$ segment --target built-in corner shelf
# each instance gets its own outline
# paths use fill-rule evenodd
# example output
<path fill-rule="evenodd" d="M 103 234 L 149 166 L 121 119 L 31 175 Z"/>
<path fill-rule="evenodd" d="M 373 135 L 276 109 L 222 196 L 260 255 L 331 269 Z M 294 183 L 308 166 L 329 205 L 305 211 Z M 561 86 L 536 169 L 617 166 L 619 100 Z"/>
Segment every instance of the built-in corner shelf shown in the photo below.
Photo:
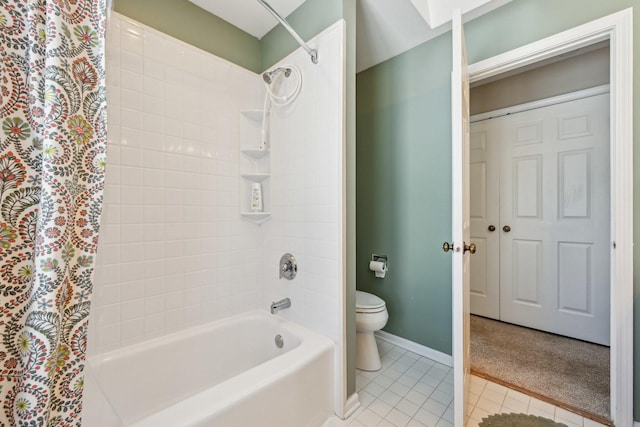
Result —
<path fill-rule="evenodd" d="M 264 158 L 270 154 L 270 150 L 250 149 L 241 149 L 240 152 L 252 158 L 256 159 L 260 159 Z"/>
<path fill-rule="evenodd" d="M 268 173 L 248 173 L 244 174 L 244 172 L 241 176 L 246 179 L 255 182 L 262 182 L 269 178 L 272 176 Z"/>
<path fill-rule="evenodd" d="M 250 109 L 252 110 L 243 110 L 241 113 L 243 116 L 253 121 L 258 122 L 261 124 L 263 118 L 264 112 L 264 110 L 260 109 L 254 109 L 256 110 Z"/>
<path fill-rule="evenodd" d="M 271 218 L 271 212 L 241 212 L 241 216 L 245 218 L 258 224 L 261 224 L 267 221 Z"/>
<path fill-rule="evenodd" d="M 243 179 L 240 189 L 240 216 L 257 224 L 261 224 L 271 219 L 270 180 L 270 150 L 259 150 L 262 134 L 263 110 L 245 110 L 241 112 L 240 129 L 240 175 Z M 250 211 L 251 188 L 253 183 L 258 183 L 262 186 L 263 212 Z"/>

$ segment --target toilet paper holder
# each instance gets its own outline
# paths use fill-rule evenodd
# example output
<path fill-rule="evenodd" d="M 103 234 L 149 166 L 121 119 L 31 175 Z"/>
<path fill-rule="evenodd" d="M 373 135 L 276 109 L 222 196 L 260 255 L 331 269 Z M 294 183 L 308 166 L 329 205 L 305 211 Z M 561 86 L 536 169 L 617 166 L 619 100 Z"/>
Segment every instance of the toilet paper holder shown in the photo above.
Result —
<path fill-rule="evenodd" d="M 388 255 L 372 254 L 371 260 L 369 264 L 369 269 L 375 272 L 375 276 L 378 278 L 384 278 L 388 269 Z M 381 269 L 378 263 L 382 263 Z M 373 263 L 378 265 L 374 267 Z"/>
<path fill-rule="evenodd" d="M 372 254 L 371 261 L 378 262 L 383 262 L 383 263 L 387 264 L 388 260 L 388 256 L 386 255 Z"/>

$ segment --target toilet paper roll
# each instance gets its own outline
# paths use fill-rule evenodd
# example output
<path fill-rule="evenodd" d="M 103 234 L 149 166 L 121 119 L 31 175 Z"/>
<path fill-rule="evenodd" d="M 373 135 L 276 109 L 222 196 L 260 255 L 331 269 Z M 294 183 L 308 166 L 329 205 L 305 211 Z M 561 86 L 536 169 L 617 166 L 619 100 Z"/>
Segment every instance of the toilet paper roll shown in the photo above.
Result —
<path fill-rule="evenodd" d="M 387 268 L 387 267 L 386 263 L 378 261 L 370 261 L 369 265 L 369 269 L 374 272 L 375 272 L 375 276 L 378 278 L 384 278 L 386 274 Z"/>

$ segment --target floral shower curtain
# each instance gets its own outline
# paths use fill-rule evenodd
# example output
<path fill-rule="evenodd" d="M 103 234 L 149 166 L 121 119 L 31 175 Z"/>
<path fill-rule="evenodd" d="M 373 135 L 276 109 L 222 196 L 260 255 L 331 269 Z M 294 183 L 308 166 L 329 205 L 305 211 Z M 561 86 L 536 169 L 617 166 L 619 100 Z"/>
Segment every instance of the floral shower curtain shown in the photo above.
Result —
<path fill-rule="evenodd" d="M 80 421 L 84 361 L 93 270 L 97 244 L 103 189 L 106 144 L 106 101 L 104 48 L 107 0 L 0 0 L 0 374 L 0 426 L 78 426 Z"/>

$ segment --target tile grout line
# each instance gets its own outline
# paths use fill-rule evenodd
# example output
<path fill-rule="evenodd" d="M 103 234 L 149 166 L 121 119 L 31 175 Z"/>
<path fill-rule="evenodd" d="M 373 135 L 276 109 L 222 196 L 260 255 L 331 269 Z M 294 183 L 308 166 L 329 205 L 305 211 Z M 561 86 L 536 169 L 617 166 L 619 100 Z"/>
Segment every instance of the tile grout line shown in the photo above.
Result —
<path fill-rule="evenodd" d="M 378 341 L 382 363 L 382 369 L 376 372 L 356 371 L 356 388 L 361 397 L 362 406 L 347 420 L 340 420 L 335 417 L 324 425 L 326 427 L 387 427 L 391 426 L 416 427 L 453 427 L 452 419 L 453 403 L 453 383 L 448 381 L 452 374 L 451 368 L 438 362 L 416 354 L 390 343 Z M 499 413 L 513 412 L 513 407 L 517 412 L 546 417 L 566 424 L 570 427 L 605 427 L 599 424 L 587 421 L 578 415 L 568 417 L 580 422 L 577 424 L 558 415 L 555 406 L 539 400 L 518 391 L 477 376 L 472 376 L 470 388 L 476 388 L 477 398 L 469 407 L 465 427 L 477 427 L 481 421 L 471 417 L 475 409 L 484 412 L 483 417 Z M 434 398 L 435 391 L 450 396 L 449 403 L 445 404 Z M 481 400 L 494 407 L 496 411 L 487 411 L 477 405 Z M 432 412 L 424 405 L 431 401 L 439 414 Z M 393 394 L 386 396 L 393 400 L 385 401 L 381 396 L 387 392 Z M 552 413 L 544 409 L 547 405 L 552 409 Z M 420 391 L 415 389 L 419 384 L 423 384 Z M 369 390 L 376 389 L 372 392 L 365 390 L 372 385 Z M 422 392 L 429 389 L 427 396 Z M 522 411 L 515 408 L 520 405 Z M 542 404 L 536 407 L 538 401 Z M 429 373 L 435 368 L 436 372 Z M 431 378 L 423 381 L 427 376 Z"/>

